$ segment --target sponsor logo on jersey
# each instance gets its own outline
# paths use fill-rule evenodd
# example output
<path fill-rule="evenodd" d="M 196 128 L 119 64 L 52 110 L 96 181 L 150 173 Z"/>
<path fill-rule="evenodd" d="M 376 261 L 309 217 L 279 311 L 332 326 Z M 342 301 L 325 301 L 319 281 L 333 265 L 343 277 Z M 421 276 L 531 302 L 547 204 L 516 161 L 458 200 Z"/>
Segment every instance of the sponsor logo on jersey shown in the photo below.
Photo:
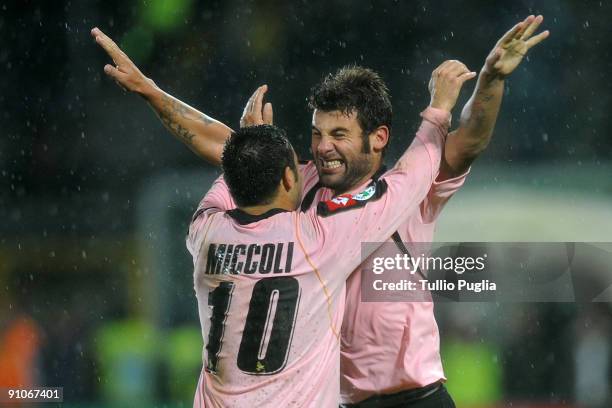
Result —
<path fill-rule="evenodd" d="M 371 185 L 363 191 L 357 194 L 353 195 L 354 200 L 363 201 L 369 200 L 372 196 L 373 197 L 376 191 L 376 189 L 375 185 Z"/>
<path fill-rule="evenodd" d="M 347 195 L 343 195 L 334 198 L 330 201 L 339 206 L 344 206 L 348 204 L 351 198 L 351 196 Z"/>
<path fill-rule="evenodd" d="M 358 208 L 363 206 L 368 202 L 380 198 L 384 193 L 386 191 L 387 185 L 383 178 L 370 184 L 367 188 L 360 192 L 355 194 L 342 194 L 330 200 L 319 202 L 317 209 L 317 213 L 322 216 L 327 216 L 337 212 L 354 208 Z"/>

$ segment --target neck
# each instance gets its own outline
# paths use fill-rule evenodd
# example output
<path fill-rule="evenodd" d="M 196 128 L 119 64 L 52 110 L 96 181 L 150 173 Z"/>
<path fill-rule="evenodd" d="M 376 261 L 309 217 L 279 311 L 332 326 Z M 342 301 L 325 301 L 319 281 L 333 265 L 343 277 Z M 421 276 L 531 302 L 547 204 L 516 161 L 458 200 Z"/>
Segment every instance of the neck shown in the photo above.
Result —
<path fill-rule="evenodd" d="M 267 204 L 257 205 L 252 206 L 238 207 L 243 211 L 249 214 L 254 215 L 260 215 L 265 213 L 273 209 L 280 209 L 288 211 L 294 211 L 295 207 L 286 197 L 282 196 L 277 196 L 273 201 Z"/>

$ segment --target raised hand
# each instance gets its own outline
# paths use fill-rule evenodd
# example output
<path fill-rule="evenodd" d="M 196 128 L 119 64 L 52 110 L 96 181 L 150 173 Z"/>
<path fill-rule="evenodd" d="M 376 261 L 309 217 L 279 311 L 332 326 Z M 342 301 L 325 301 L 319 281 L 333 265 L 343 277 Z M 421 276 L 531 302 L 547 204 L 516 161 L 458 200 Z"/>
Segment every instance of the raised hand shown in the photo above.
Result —
<path fill-rule="evenodd" d="M 95 40 L 107 53 L 113 61 L 115 65 L 105 64 L 104 71 L 107 75 L 115 80 L 119 86 L 126 90 L 137 93 L 142 94 L 152 86 L 154 86 L 154 82 L 145 76 L 123 51 L 117 45 L 113 40 L 96 27 L 91 30 L 91 34 Z"/>
<path fill-rule="evenodd" d="M 262 85 L 256 89 L 248 101 L 243 111 L 240 121 L 240 127 L 254 126 L 264 124 L 273 124 L 273 115 L 272 104 L 268 102 L 263 106 L 263 98 L 268 89 L 267 85 Z"/>
<path fill-rule="evenodd" d="M 460 92 L 461 88 L 466 81 L 476 77 L 476 72 L 471 72 L 462 62 L 455 60 L 448 60 L 443 62 L 440 66 L 433 71 L 428 87 L 431 95 L 431 101 L 430 106 L 450 112 L 455 105 Z"/>
<path fill-rule="evenodd" d="M 502 36 L 488 56 L 483 69 L 486 73 L 496 77 L 504 78 L 514 71 L 520 63 L 527 52 L 533 47 L 545 39 L 549 36 L 549 31 L 544 31 L 534 36 L 533 35 L 543 21 L 543 16 L 539 15 L 536 17 L 530 15 L 523 21 L 518 23 Z"/>

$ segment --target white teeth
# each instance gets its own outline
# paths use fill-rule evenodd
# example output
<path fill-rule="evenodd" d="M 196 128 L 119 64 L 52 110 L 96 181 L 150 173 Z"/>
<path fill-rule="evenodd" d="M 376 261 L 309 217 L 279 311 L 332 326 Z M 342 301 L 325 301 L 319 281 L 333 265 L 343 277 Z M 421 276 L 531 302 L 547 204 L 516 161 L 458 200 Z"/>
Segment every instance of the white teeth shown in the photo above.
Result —
<path fill-rule="evenodd" d="M 340 167 L 342 164 L 343 163 L 339 160 L 333 160 L 331 161 L 323 161 L 323 167 L 325 168 L 332 169 Z"/>

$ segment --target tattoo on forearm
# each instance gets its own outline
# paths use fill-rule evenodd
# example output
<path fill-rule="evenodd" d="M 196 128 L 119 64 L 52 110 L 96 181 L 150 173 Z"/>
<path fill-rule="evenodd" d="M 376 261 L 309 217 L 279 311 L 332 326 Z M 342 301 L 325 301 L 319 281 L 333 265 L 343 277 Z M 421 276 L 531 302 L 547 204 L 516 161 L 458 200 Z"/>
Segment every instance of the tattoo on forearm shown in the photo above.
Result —
<path fill-rule="evenodd" d="M 485 93 L 479 93 L 479 98 L 482 103 L 485 103 L 490 101 L 493 97 L 493 95 Z"/>
<path fill-rule="evenodd" d="M 168 96 L 162 94 L 162 107 L 159 114 L 160 118 L 164 124 L 169 130 L 189 144 L 191 144 L 195 135 L 177 121 L 180 118 L 185 118 L 188 111 L 188 109 L 179 102 Z"/>

